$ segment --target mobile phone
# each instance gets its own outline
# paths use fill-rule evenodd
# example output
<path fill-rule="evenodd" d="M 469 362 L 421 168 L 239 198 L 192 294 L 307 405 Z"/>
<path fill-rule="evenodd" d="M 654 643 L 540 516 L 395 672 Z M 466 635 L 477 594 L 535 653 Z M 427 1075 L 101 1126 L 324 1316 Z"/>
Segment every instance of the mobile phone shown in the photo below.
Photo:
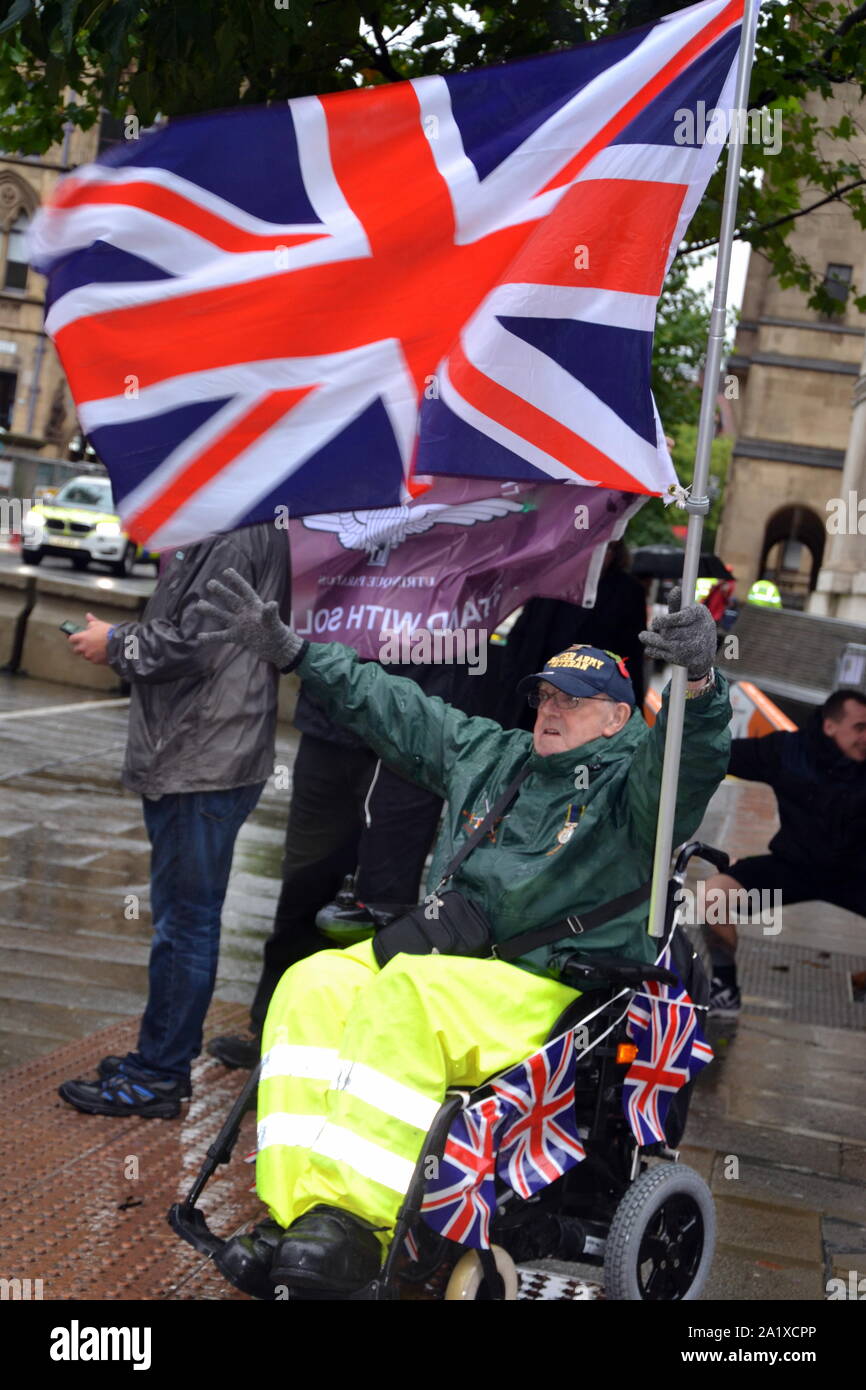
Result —
<path fill-rule="evenodd" d="M 60 631 L 69 636 L 86 630 L 86 625 L 76 623 L 71 620 L 67 620 L 59 625 Z"/>

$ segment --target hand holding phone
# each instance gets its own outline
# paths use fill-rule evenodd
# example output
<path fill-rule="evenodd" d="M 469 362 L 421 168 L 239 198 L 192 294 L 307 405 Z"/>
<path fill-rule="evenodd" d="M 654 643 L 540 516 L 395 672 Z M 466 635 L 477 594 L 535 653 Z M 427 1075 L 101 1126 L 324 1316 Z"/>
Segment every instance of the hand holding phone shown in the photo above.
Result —
<path fill-rule="evenodd" d="M 86 613 L 86 625 L 79 625 L 69 620 L 59 625 L 67 636 L 69 649 L 82 658 L 94 664 L 108 665 L 107 645 L 109 636 L 114 629 L 108 623 L 98 620 L 92 613 Z"/>

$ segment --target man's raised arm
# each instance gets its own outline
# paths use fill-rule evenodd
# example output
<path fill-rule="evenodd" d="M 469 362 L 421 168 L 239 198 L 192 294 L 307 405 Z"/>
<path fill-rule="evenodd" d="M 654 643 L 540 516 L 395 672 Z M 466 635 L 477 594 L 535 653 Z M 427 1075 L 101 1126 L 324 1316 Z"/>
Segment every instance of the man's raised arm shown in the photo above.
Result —
<path fill-rule="evenodd" d="M 353 650 L 338 643 L 309 643 L 281 621 L 275 603 L 264 604 L 248 583 L 233 570 L 226 570 L 222 582 L 213 579 L 206 588 L 213 601 L 199 601 L 198 611 L 215 625 L 214 631 L 202 633 L 202 643 L 233 642 L 246 647 L 284 672 L 295 671 L 326 714 L 364 739 L 395 771 L 443 796 L 447 795 L 446 777 L 457 757 L 471 753 L 476 738 L 489 740 L 491 729 L 498 727 L 488 720 L 466 715 L 436 697 L 425 696 L 413 680 L 390 675 L 374 662 L 361 662 Z"/>
<path fill-rule="evenodd" d="M 713 668 L 717 639 L 715 622 L 704 604 L 693 604 L 680 609 L 680 588 L 671 591 L 668 614 L 655 618 L 650 631 L 642 633 L 640 639 L 651 657 L 686 667 L 688 684 L 673 836 L 676 845 L 696 830 L 712 794 L 726 774 L 730 743 L 729 722 L 732 715 L 725 678 Z M 651 854 L 655 840 L 667 724 L 667 692 L 654 726 L 638 749 L 631 766 L 627 786 L 629 812 L 640 846 Z"/>
<path fill-rule="evenodd" d="M 673 838 L 674 846 L 692 835 L 700 823 L 713 793 L 724 778 L 727 768 L 730 743 L 729 725 L 731 714 L 727 683 L 723 675 L 716 673 L 713 684 L 703 693 L 697 694 L 686 702 Z M 669 691 L 665 691 L 662 707 L 653 726 L 637 750 L 630 769 L 627 783 L 629 812 L 640 842 L 652 853 L 655 839 L 667 723 L 667 700 Z"/>

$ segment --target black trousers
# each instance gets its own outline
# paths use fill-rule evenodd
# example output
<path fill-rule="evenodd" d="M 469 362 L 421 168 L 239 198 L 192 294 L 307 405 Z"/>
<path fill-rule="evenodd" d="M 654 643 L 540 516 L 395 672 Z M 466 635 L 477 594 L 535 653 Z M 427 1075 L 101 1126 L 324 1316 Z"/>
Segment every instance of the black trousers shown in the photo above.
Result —
<path fill-rule="evenodd" d="M 746 891 L 780 891 L 782 905 L 813 901 L 829 903 L 866 918 L 866 877 L 862 872 L 853 874 L 847 865 L 837 872 L 831 868 L 805 863 L 798 865 L 770 853 L 763 855 L 745 857 L 735 862 L 727 872 Z M 713 966 L 729 966 L 733 959 L 731 951 L 713 935 L 711 929 L 704 928 Z"/>
<path fill-rule="evenodd" d="M 364 821 L 364 804 L 377 769 L 377 756 L 369 749 L 351 749 L 303 733 L 293 769 L 293 782 L 286 836 L 282 886 L 272 933 L 265 945 L 263 968 L 250 1014 L 253 1030 L 260 1033 L 273 991 L 287 967 L 328 945 L 315 926 L 316 912 L 335 896 L 345 876 L 359 870 L 357 888 L 361 900 L 417 903 L 422 869 L 441 815 L 442 799 L 380 765 L 369 802 L 370 827 Z"/>

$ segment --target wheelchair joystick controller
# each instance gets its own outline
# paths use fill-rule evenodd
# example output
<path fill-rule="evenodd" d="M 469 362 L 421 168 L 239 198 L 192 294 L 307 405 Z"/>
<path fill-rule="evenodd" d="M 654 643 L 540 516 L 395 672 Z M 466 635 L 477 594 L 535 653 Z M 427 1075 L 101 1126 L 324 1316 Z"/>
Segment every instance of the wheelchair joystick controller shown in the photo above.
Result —
<path fill-rule="evenodd" d="M 338 908 L 342 910 L 351 910 L 357 908 L 358 904 L 355 893 L 355 882 L 354 875 L 348 873 L 344 879 L 342 885 L 335 898 L 335 902 Z"/>

